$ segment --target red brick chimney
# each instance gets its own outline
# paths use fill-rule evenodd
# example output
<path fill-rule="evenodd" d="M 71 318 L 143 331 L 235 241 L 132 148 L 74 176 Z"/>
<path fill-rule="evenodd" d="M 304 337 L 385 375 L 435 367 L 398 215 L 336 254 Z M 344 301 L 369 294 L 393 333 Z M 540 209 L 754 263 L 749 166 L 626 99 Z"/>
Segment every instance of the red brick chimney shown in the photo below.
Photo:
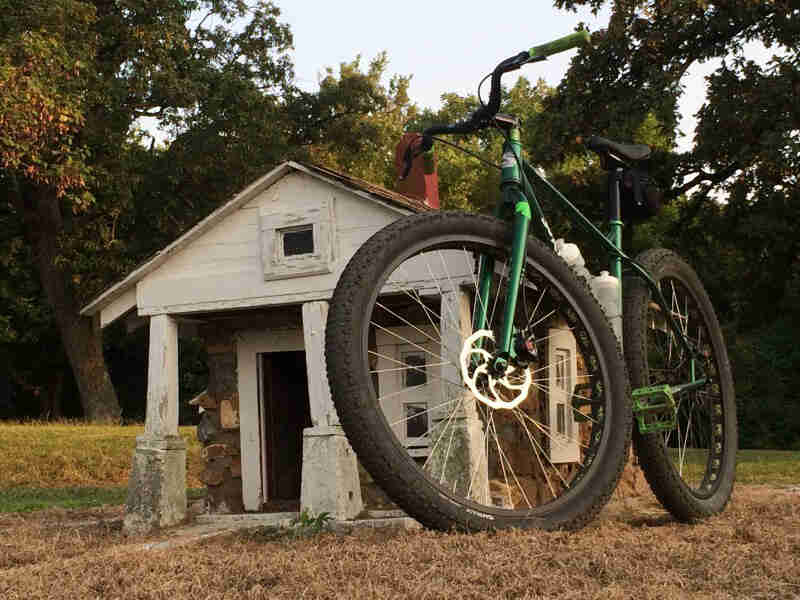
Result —
<path fill-rule="evenodd" d="M 395 162 L 398 179 L 396 186 L 398 192 L 422 200 L 425 204 L 434 209 L 439 209 L 440 205 L 438 187 L 438 176 L 435 156 L 432 151 L 416 157 L 412 163 L 412 167 L 406 179 L 400 180 L 404 166 L 404 157 L 406 149 L 411 142 L 419 138 L 419 134 L 413 133 L 405 133 L 396 147 Z"/>

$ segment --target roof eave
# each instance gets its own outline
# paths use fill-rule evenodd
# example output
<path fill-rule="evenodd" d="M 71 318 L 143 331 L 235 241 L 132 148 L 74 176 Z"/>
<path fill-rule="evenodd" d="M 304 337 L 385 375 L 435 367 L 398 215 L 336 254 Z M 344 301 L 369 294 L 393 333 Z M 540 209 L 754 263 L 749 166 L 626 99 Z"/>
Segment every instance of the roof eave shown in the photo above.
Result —
<path fill-rule="evenodd" d="M 292 161 L 287 161 L 279 165 L 268 173 L 251 184 L 232 199 L 210 214 L 185 233 L 133 270 L 124 278 L 105 290 L 79 311 L 82 316 L 93 316 L 120 297 L 145 276 L 156 269 L 171 256 L 214 226 L 217 222 L 236 210 L 292 171 L 299 171 L 362 197 L 373 201 L 402 214 L 406 214 L 428 210 L 422 202 L 378 187 L 315 165 L 306 165 Z"/>
<path fill-rule="evenodd" d="M 156 269 L 172 255 L 212 227 L 220 220 L 256 196 L 262 191 L 290 172 L 295 167 L 289 162 L 284 162 L 254 182 L 229 201 L 200 221 L 193 227 L 131 272 L 124 278 L 104 291 L 79 311 L 82 316 L 92 316 L 101 310 L 106 305 L 124 293 L 146 275 Z"/>

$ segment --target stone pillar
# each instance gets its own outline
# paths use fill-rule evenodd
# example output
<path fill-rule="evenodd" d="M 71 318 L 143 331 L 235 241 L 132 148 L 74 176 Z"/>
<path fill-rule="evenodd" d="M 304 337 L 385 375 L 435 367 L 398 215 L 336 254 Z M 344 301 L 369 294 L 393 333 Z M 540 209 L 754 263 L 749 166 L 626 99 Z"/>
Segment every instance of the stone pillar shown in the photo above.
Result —
<path fill-rule="evenodd" d="M 204 408 L 197 430 L 198 440 L 204 445 L 201 455 L 205 462 L 205 467 L 199 478 L 207 485 L 206 507 L 212 513 L 244 513 L 242 491 L 239 399 L 237 376 L 237 359 L 234 335 L 230 328 L 222 324 L 207 324 L 200 329 L 206 345 L 209 374 L 206 394 L 200 397 L 198 404 Z"/>
<path fill-rule="evenodd" d="M 431 410 L 431 455 L 428 462 L 429 471 L 434 479 L 461 494 L 469 496 L 479 502 L 489 503 L 488 467 L 484 439 L 484 425 L 478 415 L 475 399 L 462 387 L 457 387 L 448 383 L 462 381 L 459 360 L 460 351 L 464 341 L 471 333 L 470 301 L 468 295 L 460 289 L 442 292 L 440 312 L 440 327 L 443 347 L 441 354 L 452 363 L 441 367 L 442 381 L 439 407 Z"/>
<path fill-rule="evenodd" d="M 346 438 L 333 405 L 328 384 L 324 355 L 325 331 L 328 309 L 328 302 L 317 302 L 303 303 L 302 312 L 312 427 L 303 430 L 303 453 L 301 495 L 301 509 L 313 514 L 328 512 L 335 520 L 353 519 L 363 508 L 356 457 Z"/>
<path fill-rule="evenodd" d="M 150 317 L 150 331 L 146 421 L 144 434 L 137 437 L 129 486 L 124 523 L 125 530 L 132 533 L 144 533 L 160 527 L 170 526 L 178 523 L 186 517 L 187 508 L 186 485 L 186 444 L 178 434 L 178 333 L 176 321 L 168 315 L 163 314 Z"/>

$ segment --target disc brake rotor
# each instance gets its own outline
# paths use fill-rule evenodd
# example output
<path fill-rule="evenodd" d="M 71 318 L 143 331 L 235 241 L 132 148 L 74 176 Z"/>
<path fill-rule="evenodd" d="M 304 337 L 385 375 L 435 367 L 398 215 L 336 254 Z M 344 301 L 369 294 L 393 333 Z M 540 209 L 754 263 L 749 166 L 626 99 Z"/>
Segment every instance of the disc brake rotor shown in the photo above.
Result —
<path fill-rule="evenodd" d="M 479 340 L 486 338 L 494 342 L 493 332 L 489 330 L 478 330 L 468 337 L 463 344 L 460 356 L 461 373 L 463 381 L 478 400 L 491 408 L 511 410 L 525 400 L 532 384 L 532 379 L 530 370 L 526 368 L 522 370 L 522 383 L 513 383 L 509 380 L 509 376 L 519 371 L 518 367 L 509 364 L 501 377 L 495 377 L 490 369 L 492 358 L 492 354 L 483 348 Z M 507 399 L 508 392 L 503 394 L 504 389 L 516 394 L 511 400 Z M 478 386 L 478 382 L 484 378 L 489 385 Z"/>

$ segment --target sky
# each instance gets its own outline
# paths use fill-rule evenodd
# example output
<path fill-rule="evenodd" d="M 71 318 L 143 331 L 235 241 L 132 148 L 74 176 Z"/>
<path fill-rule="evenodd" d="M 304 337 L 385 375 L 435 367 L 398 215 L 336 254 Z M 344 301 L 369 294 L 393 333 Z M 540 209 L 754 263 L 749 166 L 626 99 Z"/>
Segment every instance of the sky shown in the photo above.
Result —
<path fill-rule="evenodd" d="M 470 0 L 408 0 L 392 3 L 381 0 L 273 0 L 281 11 L 280 20 L 290 26 L 294 40 L 293 60 L 296 86 L 314 92 L 329 66 L 337 72 L 341 62 L 350 62 L 360 55 L 363 69 L 383 50 L 389 58 L 388 75 L 412 75 L 409 96 L 421 108 L 439 108 L 443 93 L 474 94 L 480 80 L 502 60 L 532 46 L 547 42 L 573 32 L 579 23 L 583 23 L 592 31 L 607 27 L 610 11 L 606 8 L 596 16 L 584 8 L 576 13 L 556 9 L 551 0 L 505 0 L 500 4 Z M 684 78 L 685 92 L 679 103 L 681 136 L 678 140 L 678 150 L 690 149 L 695 123 L 694 115 L 701 106 L 705 96 L 705 77 L 720 65 L 719 59 L 702 64 L 695 64 Z M 547 61 L 531 64 L 505 76 L 502 83 L 510 86 L 522 74 L 532 81 L 542 78 L 553 87 L 562 79 L 577 49 L 551 56 Z M 772 54 L 758 43 L 746 46 L 747 55 L 763 64 Z M 161 143 L 166 137 L 152 120 L 141 124 Z"/>
<path fill-rule="evenodd" d="M 377 0 L 339 0 L 335 2 L 320 0 L 275 0 L 282 12 L 281 20 L 289 24 L 294 37 L 295 83 L 303 89 L 314 91 L 328 66 L 337 71 L 340 62 L 349 62 L 361 54 L 363 67 L 381 51 L 386 51 L 390 62 L 387 70 L 391 74 L 412 75 L 409 93 L 411 99 L 421 107 L 438 108 L 442 94 L 452 91 L 463 95 L 474 93 L 481 78 L 503 59 L 534 46 L 571 33 L 581 21 L 592 31 L 606 27 L 610 12 L 606 9 L 596 16 L 586 9 L 575 13 L 556 9 L 550 0 L 505 0 L 501 3 L 488 2 L 436 0 L 405 0 L 394 3 Z M 680 150 L 689 149 L 695 125 L 694 115 L 702 104 L 705 96 L 705 77 L 719 66 L 720 60 L 694 65 L 685 78 L 686 90 L 680 102 L 682 136 L 678 143 Z M 561 79 L 577 49 L 551 57 L 548 61 L 532 64 L 503 78 L 504 84 L 511 85 L 520 74 L 535 82 L 540 77 L 554 87 Z M 772 54 L 758 44 L 747 46 L 747 54 L 761 63 Z"/>
<path fill-rule="evenodd" d="M 463 94 L 474 93 L 478 82 L 502 60 L 530 47 L 572 33 L 579 22 L 584 21 L 593 31 L 607 25 L 608 12 L 596 19 L 588 10 L 577 14 L 555 9 L 549 0 L 506 0 L 499 6 L 491 2 L 414 0 L 391 3 L 379 1 L 343 0 L 328 2 L 309 0 L 278 0 L 283 20 L 289 24 L 294 37 L 295 82 L 306 90 L 313 90 L 329 65 L 337 71 L 339 63 L 352 61 L 360 53 L 364 65 L 382 51 L 386 51 L 390 61 L 388 72 L 411 76 L 410 97 L 420 105 L 433 108 L 440 106 L 440 96 L 448 91 Z M 570 58 L 578 51 L 574 50 L 551 57 L 548 61 L 524 67 L 521 72 L 533 81 L 542 76 L 550 85 L 556 85 L 566 71 Z M 504 82 L 513 83 L 517 73 L 504 77 Z M 505 17 L 493 9 L 502 7 Z"/>

